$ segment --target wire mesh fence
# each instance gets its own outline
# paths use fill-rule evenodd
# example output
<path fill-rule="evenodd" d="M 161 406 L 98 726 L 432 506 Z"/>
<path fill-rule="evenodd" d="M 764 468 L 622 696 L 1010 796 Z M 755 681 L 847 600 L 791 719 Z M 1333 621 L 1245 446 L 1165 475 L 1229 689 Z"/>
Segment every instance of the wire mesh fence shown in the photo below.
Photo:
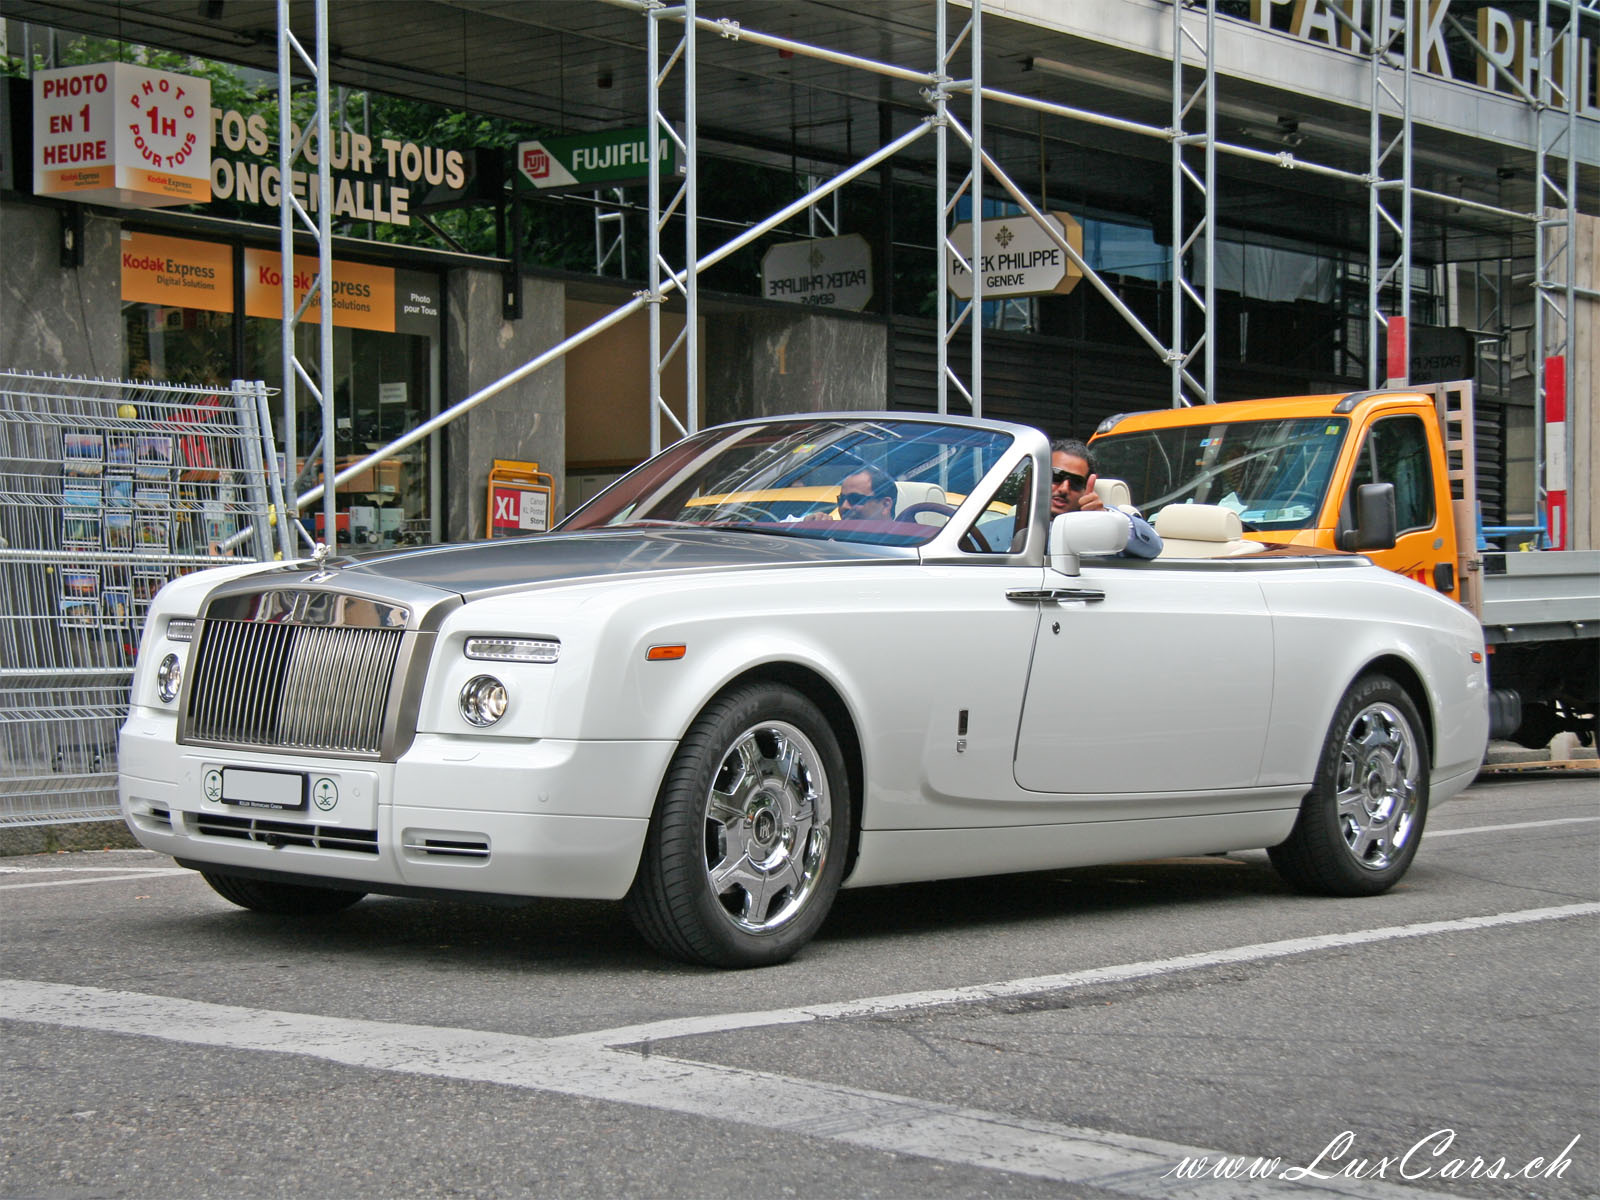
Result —
<path fill-rule="evenodd" d="M 277 489 L 264 384 L 238 381 L 228 388 L 199 388 L 0 372 L 0 826 L 53 824 L 116 817 L 116 734 L 127 713 L 132 669 L 149 603 L 160 586 L 176 576 L 227 562 L 263 561 L 272 557 L 271 500 Z"/>

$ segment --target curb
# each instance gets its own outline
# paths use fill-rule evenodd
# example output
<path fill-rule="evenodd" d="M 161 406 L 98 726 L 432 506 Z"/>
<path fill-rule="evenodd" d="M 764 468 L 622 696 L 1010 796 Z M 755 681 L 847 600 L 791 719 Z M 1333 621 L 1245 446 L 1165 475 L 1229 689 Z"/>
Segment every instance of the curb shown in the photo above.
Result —
<path fill-rule="evenodd" d="M 138 845 L 123 820 L 109 820 L 29 826 L 0 826 L 0 857 L 75 851 L 113 849 L 137 849 Z"/>

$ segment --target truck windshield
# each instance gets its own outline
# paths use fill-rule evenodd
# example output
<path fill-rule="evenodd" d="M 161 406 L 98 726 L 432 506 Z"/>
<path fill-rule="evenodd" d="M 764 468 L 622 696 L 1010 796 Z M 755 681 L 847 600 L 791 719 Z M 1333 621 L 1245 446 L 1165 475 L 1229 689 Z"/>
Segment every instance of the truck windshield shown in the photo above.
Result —
<path fill-rule="evenodd" d="M 1176 503 L 1213 503 L 1236 511 L 1248 530 L 1291 530 L 1313 525 L 1326 497 L 1330 477 L 1349 424 L 1342 416 L 1203 424 L 1109 434 L 1095 439 L 1092 445 L 1099 475 L 1125 480 L 1135 502 L 1150 519 L 1165 505 Z"/>

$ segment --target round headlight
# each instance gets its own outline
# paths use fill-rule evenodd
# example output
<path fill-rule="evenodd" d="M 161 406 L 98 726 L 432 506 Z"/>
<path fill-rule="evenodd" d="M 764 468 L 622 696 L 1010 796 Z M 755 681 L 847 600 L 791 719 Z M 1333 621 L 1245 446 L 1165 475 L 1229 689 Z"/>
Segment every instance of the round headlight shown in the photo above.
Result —
<path fill-rule="evenodd" d="M 163 702 L 172 703 L 176 698 L 180 688 L 182 676 L 182 663 L 176 654 L 168 653 L 162 660 L 157 669 L 156 678 L 158 693 Z"/>
<path fill-rule="evenodd" d="M 462 689 L 459 701 L 460 712 L 468 722 L 479 727 L 486 727 L 496 722 L 504 715 L 508 702 L 508 696 L 505 686 L 496 678 L 486 675 L 479 675 L 468 681 Z"/>

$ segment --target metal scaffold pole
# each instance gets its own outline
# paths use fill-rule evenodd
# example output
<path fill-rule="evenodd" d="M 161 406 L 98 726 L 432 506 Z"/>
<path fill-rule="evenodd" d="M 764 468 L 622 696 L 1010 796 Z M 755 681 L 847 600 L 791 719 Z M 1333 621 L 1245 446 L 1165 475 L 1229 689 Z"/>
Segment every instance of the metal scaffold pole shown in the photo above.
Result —
<path fill-rule="evenodd" d="M 1579 66 L 1578 13 L 1575 3 L 1554 2 L 1566 12 L 1564 25 L 1552 32 L 1549 23 L 1551 0 L 1539 0 L 1538 90 L 1533 105 L 1536 145 L 1534 224 L 1534 317 L 1529 359 L 1535 398 L 1535 439 L 1543 452 L 1534 456 L 1534 494 L 1536 509 L 1545 510 L 1550 492 L 1567 489 L 1566 465 L 1572 462 L 1571 422 L 1563 410 L 1573 401 L 1576 359 L 1572 352 L 1572 315 L 1576 310 L 1576 157 Z M 1566 546 L 1566 506 L 1550 503 L 1548 536 L 1554 546 Z"/>
<path fill-rule="evenodd" d="M 1185 385 L 1205 404 L 1215 401 L 1215 251 L 1216 181 L 1215 0 L 1205 0 L 1203 42 L 1195 38 L 1182 19 L 1188 0 L 1173 3 L 1171 190 L 1172 220 L 1172 296 L 1171 397 L 1173 408 L 1191 404 Z M 1185 43 L 1195 46 L 1203 61 L 1203 79 L 1193 92 L 1185 97 L 1184 64 Z M 1201 212 L 1191 231 L 1186 228 L 1188 186 L 1195 189 Z M 1200 331 L 1191 341 L 1186 335 L 1188 305 L 1198 310 Z M 1202 131 L 1191 133 L 1188 129 L 1196 104 L 1201 105 Z M 1198 290 L 1192 281 L 1193 269 L 1203 261 L 1205 277 Z M 1200 147 L 1200 170 L 1196 172 L 1193 156 L 1185 157 L 1186 149 Z M 1197 357 L 1203 365 L 1197 380 L 1193 369 Z"/>
<path fill-rule="evenodd" d="M 650 417 L 651 453 L 658 453 L 663 446 L 662 423 L 668 422 L 680 437 L 697 430 L 698 400 L 698 309 L 697 226 L 696 45 L 697 23 L 692 0 L 673 10 L 655 4 L 647 9 L 648 99 L 647 127 L 651 132 L 649 194 L 649 338 L 651 362 Z M 670 346 L 662 347 L 663 271 L 685 295 L 684 326 Z M 661 118 L 661 87 L 681 61 L 683 70 L 684 130 L 681 135 Z M 685 421 L 680 422 L 663 395 L 662 380 L 667 366 L 679 351 L 683 350 L 686 378 Z M 684 165 L 684 174 L 670 202 L 663 209 L 660 166 L 663 136 L 676 142 Z M 662 231 L 681 208 L 684 218 L 685 268 L 679 273 L 665 260 L 661 242 Z M 683 22 L 683 34 L 664 65 L 661 60 L 660 31 L 665 18 Z"/>
<path fill-rule="evenodd" d="M 936 6 L 936 41 L 940 49 L 933 87 L 924 93 L 933 108 L 936 137 L 936 210 L 939 236 L 936 271 L 937 357 L 937 409 L 941 414 L 949 412 L 949 389 L 952 384 L 975 416 L 981 416 L 982 346 L 982 147 L 981 1 L 973 0 L 969 19 L 952 41 L 948 26 L 948 0 L 939 0 Z M 971 153 L 970 167 L 952 195 L 948 185 L 948 132 L 961 126 L 950 111 L 950 96 L 961 91 L 971 94 L 971 128 L 962 132 Z M 971 296 L 952 321 L 950 315 L 949 260 L 952 256 L 971 283 Z M 967 381 L 963 382 L 950 362 L 949 345 L 965 323 L 970 337 L 970 362 Z M 964 195 L 971 197 L 970 242 L 959 246 L 952 235 L 953 219 Z M 952 70 L 956 54 L 967 43 L 971 74 L 967 80 L 956 80 Z"/>
<path fill-rule="evenodd" d="M 297 500 L 297 381 L 315 398 L 321 413 L 321 450 L 324 481 L 331 481 L 335 473 L 336 454 L 333 405 L 332 260 L 330 146 L 330 104 L 327 0 L 315 0 L 315 48 L 313 57 L 291 30 L 290 0 L 278 0 L 279 133 L 278 146 L 281 187 L 280 224 L 281 346 L 283 381 L 285 475 L 288 482 L 287 511 L 279 529 L 280 545 L 285 557 L 295 557 L 295 513 L 313 495 Z M 312 76 L 315 89 L 315 122 L 293 136 L 291 63 L 298 57 Z M 315 220 L 287 184 L 314 131 L 316 139 Z M 298 358 L 295 335 L 298 323 L 315 302 L 319 312 L 319 353 L 315 379 Z M 294 240 L 297 227 L 317 246 L 317 273 L 297 306 Z M 325 541 L 337 544 L 335 490 L 325 484 L 319 489 L 323 505 Z"/>
<path fill-rule="evenodd" d="M 1400 18 L 1394 18 L 1389 0 L 1373 5 L 1372 17 L 1374 25 L 1369 50 L 1370 87 L 1367 362 L 1368 386 L 1375 387 L 1386 380 L 1403 385 L 1408 377 L 1408 362 L 1387 363 L 1385 377 L 1378 375 L 1378 353 L 1391 325 L 1383 306 L 1384 290 L 1392 283 L 1398 287 L 1397 312 L 1408 338 L 1410 323 L 1412 235 L 1412 78 L 1415 41 L 1412 15 L 1408 7 Z M 1394 70 L 1394 46 L 1400 44 L 1401 91 L 1397 96 L 1384 70 Z M 1394 258 L 1385 266 L 1382 251 L 1385 227 L 1396 241 Z M 1385 143 L 1384 118 L 1387 106 L 1400 124 L 1392 139 Z M 1399 176 L 1384 177 L 1396 155 L 1399 159 Z"/>

